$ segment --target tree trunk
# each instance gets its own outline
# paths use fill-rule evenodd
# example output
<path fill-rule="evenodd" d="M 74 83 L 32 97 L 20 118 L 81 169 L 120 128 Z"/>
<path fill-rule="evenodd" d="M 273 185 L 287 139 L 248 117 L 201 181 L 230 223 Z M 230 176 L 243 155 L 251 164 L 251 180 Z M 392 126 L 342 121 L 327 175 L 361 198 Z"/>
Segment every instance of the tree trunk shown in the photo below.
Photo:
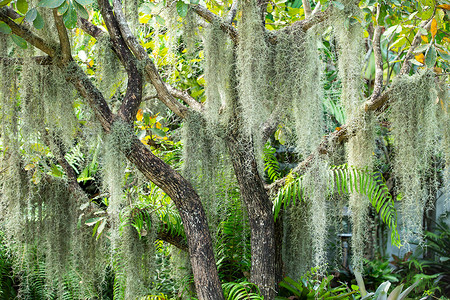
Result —
<path fill-rule="evenodd" d="M 176 172 L 144 146 L 141 142 L 135 139 L 131 151 L 127 154 L 127 158 L 150 180 L 158 186 L 171 197 L 175 204 L 183 221 L 184 228 L 188 243 L 190 257 L 198 299 L 207 300 L 220 300 L 224 298 L 215 262 L 212 242 L 208 226 L 205 212 L 200 201 L 199 197 L 189 182 Z"/>
<path fill-rule="evenodd" d="M 251 281 L 259 287 L 265 300 L 270 300 L 275 298 L 275 254 L 274 231 L 274 221 L 272 211 L 272 204 L 266 191 L 262 180 L 259 176 L 251 139 L 242 135 L 230 134 L 227 138 L 227 146 L 230 154 L 242 197 L 246 206 L 251 230 Z"/>

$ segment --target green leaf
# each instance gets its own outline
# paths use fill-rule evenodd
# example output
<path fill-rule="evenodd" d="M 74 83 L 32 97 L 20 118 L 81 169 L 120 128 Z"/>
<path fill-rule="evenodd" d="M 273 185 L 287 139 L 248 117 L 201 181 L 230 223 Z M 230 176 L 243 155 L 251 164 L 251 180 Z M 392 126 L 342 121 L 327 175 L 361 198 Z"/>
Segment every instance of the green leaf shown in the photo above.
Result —
<path fill-rule="evenodd" d="M 69 6 L 69 5 L 67 1 L 64 1 L 58 8 L 58 12 L 61 16 L 62 15 L 68 10 Z"/>
<path fill-rule="evenodd" d="M 165 25 L 165 21 L 161 16 L 157 15 L 154 16 L 158 24 L 163 26 Z"/>
<path fill-rule="evenodd" d="M 0 7 L 2 7 L 7 5 L 13 0 L 2 0 L 4 1 L 0 1 Z"/>
<path fill-rule="evenodd" d="M 103 217 L 94 217 L 96 218 L 91 218 L 85 221 L 85 225 L 91 226 L 97 223 L 103 219 L 105 218 Z"/>
<path fill-rule="evenodd" d="M 198 0 L 190 0 L 190 3 L 196 5 L 197 3 L 198 5 L 200 1 Z"/>
<path fill-rule="evenodd" d="M 63 19 L 64 23 L 67 28 L 71 29 L 75 27 L 77 23 L 77 14 L 75 9 L 73 5 L 70 2 L 68 9 L 64 15 L 63 14 Z"/>
<path fill-rule="evenodd" d="M 18 46 L 23 49 L 26 49 L 27 47 L 27 42 L 22 38 L 14 34 L 12 34 L 11 37 L 14 43 Z"/>
<path fill-rule="evenodd" d="M 421 53 L 427 50 L 430 46 L 430 44 L 425 44 L 421 45 L 415 48 L 413 52 L 417 54 L 417 53 Z"/>
<path fill-rule="evenodd" d="M 150 130 L 156 135 L 162 137 L 166 136 L 165 132 L 163 130 L 156 128 L 151 128 Z"/>
<path fill-rule="evenodd" d="M 17 1 L 16 5 L 19 12 L 23 14 L 26 14 L 28 10 L 28 2 L 27 4 L 26 0 L 17 0 Z"/>
<path fill-rule="evenodd" d="M 33 26 L 37 29 L 39 30 L 42 29 L 44 26 L 44 21 L 42 17 L 38 11 L 35 19 L 33 22 Z"/>
<path fill-rule="evenodd" d="M 37 9 L 35 8 L 30 9 L 26 14 L 25 17 L 26 21 L 30 23 L 34 21 L 37 15 Z"/>
<path fill-rule="evenodd" d="M 345 8 L 344 4 L 340 3 L 342 2 L 337 1 L 333 1 L 333 3 L 334 7 L 335 7 L 340 10 L 343 10 Z"/>
<path fill-rule="evenodd" d="M 5 23 L 1 21 L 0 22 L 0 33 L 6 34 L 10 34 L 11 32 L 11 28 Z"/>
<path fill-rule="evenodd" d="M 439 51 L 439 53 L 438 51 L 439 55 L 442 59 L 450 61 L 450 56 L 447 52 L 443 51 Z"/>
<path fill-rule="evenodd" d="M 83 6 L 91 4 L 93 1 L 94 0 L 75 0 L 77 3 Z"/>
<path fill-rule="evenodd" d="M 65 0 L 41 0 L 38 4 L 39 7 L 56 8 L 60 6 L 64 1 Z"/>
<path fill-rule="evenodd" d="M 433 68 L 436 62 L 437 56 L 436 50 L 434 46 L 431 46 L 428 50 L 425 56 L 425 63 L 428 68 Z"/>
<path fill-rule="evenodd" d="M 75 1 L 74 0 L 73 4 L 76 9 L 76 11 L 79 17 L 86 19 L 90 18 L 89 17 L 89 15 L 86 9 L 81 5 Z"/>
<path fill-rule="evenodd" d="M 188 10 L 189 7 L 188 4 L 184 3 L 184 2 L 180 0 L 178 1 L 177 2 L 176 7 L 178 15 L 183 18 L 184 17 L 186 17 Z"/>

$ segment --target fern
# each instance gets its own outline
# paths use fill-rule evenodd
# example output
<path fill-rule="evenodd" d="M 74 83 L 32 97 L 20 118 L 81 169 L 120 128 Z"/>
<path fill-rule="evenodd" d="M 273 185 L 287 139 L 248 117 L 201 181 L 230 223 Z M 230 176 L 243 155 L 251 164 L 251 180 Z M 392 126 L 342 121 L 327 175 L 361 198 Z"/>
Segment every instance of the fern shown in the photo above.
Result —
<path fill-rule="evenodd" d="M 243 281 L 245 282 L 237 283 L 233 282 L 225 283 L 222 286 L 224 294 L 226 300 L 245 300 L 249 299 L 256 300 L 263 300 L 264 298 L 260 295 L 258 287 L 254 284 L 249 282 Z"/>
<path fill-rule="evenodd" d="M 387 224 L 392 231 L 391 235 L 392 243 L 397 246 L 400 246 L 400 241 L 397 229 L 397 213 L 395 208 L 393 199 L 381 175 L 381 174 L 364 169 L 358 168 L 345 164 L 338 166 L 332 166 L 330 170 L 333 173 L 335 186 L 339 195 L 353 193 L 359 193 L 368 197 L 372 205 L 380 215 L 383 222 Z M 273 210 L 275 221 L 282 206 L 287 207 L 298 200 L 305 200 L 303 196 L 304 190 L 303 175 L 294 179 L 288 180 L 284 187 L 280 189 L 274 201 Z"/>
<path fill-rule="evenodd" d="M 276 149 L 273 147 L 268 143 L 266 143 L 264 147 L 264 152 L 263 157 L 265 164 L 264 171 L 267 172 L 268 178 L 272 181 L 274 181 L 281 178 L 280 166 L 279 165 L 277 158 L 275 157 Z"/>

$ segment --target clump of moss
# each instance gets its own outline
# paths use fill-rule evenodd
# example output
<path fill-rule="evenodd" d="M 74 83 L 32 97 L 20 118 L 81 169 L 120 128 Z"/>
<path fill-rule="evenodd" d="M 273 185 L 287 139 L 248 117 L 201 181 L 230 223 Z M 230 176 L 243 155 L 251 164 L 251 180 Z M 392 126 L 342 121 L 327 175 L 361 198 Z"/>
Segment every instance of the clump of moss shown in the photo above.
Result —
<path fill-rule="evenodd" d="M 304 179 L 305 187 L 305 200 L 309 202 L 310 216 L 309 226 L 312 240 L 313 262 L 320 272 L 326 272 L 326 243 L 328 231 L 327 230 L 329 225 L 327 221 L 329 219 L 327 205 L 326 203 L 330 193 L 330 187 L 332 187 L 328 162 L 319 158 L 314 161 L 312 166 L 305 175 Z"/>
<path fill-rule="evenodd" d="M 217 126 L 221 118 L 222 124 L 227 122 L 226 117 L 222 117 L 225 110 L 225 106 L 229 103 L 231 85 L 230 80 L 232 64 L 232 51 L 230 41 L 225 33 L 220 29 L 219 24 L 213 23 L 206 29 L 206 33 L 204 41 L 205 65 L 205 71 L 204 75 L 206 83 L 206 101 L 207 119 L 212 126 Z"/>
<path fill-rule="evenodd" d="M 109 37 L 102 37 L 97 40 L 96 49 L 96 59 L 97 57 L 96 66 L 96 78 L 99 83 L 98 86 L 100 90 L 107 100 L 108 99 L 112 98 L 116 92 L 122 80 L 120 65 L 117 57 L 113 50 L 110 42 Z"/>
<path fill-rule="evenodd" d="M 220 221 L 219 204 L 225 205 L 229 200 L 226 191 L 233 182 L 233 178 L 231 174 L 229 158 L 223 142 L 209 130 L 209 126 L 205 119 L 198 113 L 191 113 L 186 119 L 183 125 L 183 168 L 182 172 L 185 177 L 190 180 L 199 195 L 204 207 L 206 208 L 208 223 L 211 228 L 212 232 L 216 232 Z"/>
<path fill-rule="evenodd" d="M 434 74 L 430 71 L 424 71 L 411 76 L 402 76 L 394 81 L 392 88 L 392 99 L 396 100 L 391 104 L 390 117 L 392 125 L 392 133 L 395 149 L 395 157 L 393 170 L 400 187 L 398 191 L 401 199 L 401 222 L 403 226 L 403 236 L 405 244 L 413 240 L 414 236 L 422 232 L 422 213 L 428 197 L 435 196 L 428 194 L 425 185 L 429 176 L 434 172 L 431 168 L 433 158 L 436 154 L 441 131 L 438 115 L 439 107 L 435 102 L 437 95 Z"/>
<path fill-rule="evenodd" d="M 271 50 L 266 41 L 265 36 L 265 30 L 262 22 L 260 9 L 255 0 L 251 0 L 242 4 L 242 18 L 238 25 L 238 30 L 240 33 L 240 40 L 237 49 L 237 58 L 236 65 L 239 82 L 238 86 L 240 105 L 242 107 L 243 115 L 244 130 L 250 135 L 258 136 L 261 123 L 265 121 L 274 107 L 274 105 L 269 96 L 269 91 L 270 87 L 268 77 L 268 70 L 270 70 Z M 262 150 L 261 142 L 255 141 L 256 145 L 259 145 Z"/>
<path fill-rule="evenodd" d="M 195 12 L 190 8 L 189 8 L 186 16 L 182 21 L 182 25 L 183 37 L 182 35 L 184 45 L 187 52 L 188 56 L 194 54 L 196 49 L 196 45 L 198 41 L 199 32 L 198 31 L 198 25 L 197 16 Z"/>
<path fill-rule="evenodd" d="M 351 247 L 352 245 L 352 265 L 355 270 L 362 271 L 362 266 L 368 231 L 368 218 L 370 202 L 367 196 L 357 193 L 355 189 L 354 192 L 350 194 L 348 206 L 351 212 L 352 232 Z M 347 144 L 347 161 L 349 166 L 358 168 L 372 170 L 373 165 L 374 137 L 374 130 L 372 116 L 369 115 L 361 118 L 364 125 L 357 131 L 356 135 L 350 138 Z"/>

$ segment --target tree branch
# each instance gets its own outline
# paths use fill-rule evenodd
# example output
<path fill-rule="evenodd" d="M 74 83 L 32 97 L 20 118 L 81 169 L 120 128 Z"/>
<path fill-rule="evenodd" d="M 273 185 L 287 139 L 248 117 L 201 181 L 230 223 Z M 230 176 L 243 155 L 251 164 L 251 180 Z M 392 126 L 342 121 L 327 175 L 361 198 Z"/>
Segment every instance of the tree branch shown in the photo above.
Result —
<path fill-rule="evenodd" d="M 374 89 L 370 98 L 372 100 L 380 96 L 383 86 L 383 63 L 380 42 L 382 30 L 382 26 L 377 25 L 374 31 L 373 42 L 373 47 L 375 63 L 375 76 Z M 378 5 L 377 10 L 377 20 L 380 13 L 380 9 L 381 5 Z"/>
<path fill-rule="evenodd" d="M 225 22 L 231 24 L 236 16 L 238 8 L 239 0 L 233 0 L 232 5 L 229 12 L 228 13 L 227 17 L 225 18 Z"/>
<path fill-rule="evenodd" d="M 410 60 L 413 58 L 414 54 L 414 50 L 421 42 L 421 34 L 419 30 L 414 37 L 414 38 L 408 51 L 405 57 L 404 56 L 404 61 L 401 69 L 399 74 L 403 75 L 408 73 L 409 72 L 411 68 L 411 64 Z M 431 26 L 431 20 L 433 19 L 434 15 L 434 13 L 428 20 L 423 22 L 421 27 L 422 27 L 428 30 Z"/>
<path fill-rule="evenodd" d="M 61 51 L 63 62 L 69 62 L 73 60 L 71 52 L 71 47 L 69 39 L 66 28 L 64 24 L 62 16 L 58 15 L 57 8 L 53 9 L 53 15 L 55 22 L 55 23 L 57 30 L 60 43 Z"/>
<path fill-rule="evenodd" d="M 305 19 L 308 19 L 311 15 L 312 12 L 311 7 L 309 0 L 304 0 L 302 1 L 305 15 Z"/>
<path fill-rule="evenodd" d="M 118 114 L 121 118 L 130 123 L 134 120 L 137 112 L 142 101 L 142 92 L 143 80 L 141 71 L 138 69 L 136 59 L 128 47 L 126 42 L 122 36 L 119 23 L 116 17 L 113 13 L 113 9 L 110 5 L 108 0 L 99 0 L 98 3 L 105 21 L 111 40 L 113 46 L 121 62 L 124 66 L 128 75 L 128 81 L 127 90 Z"/>
<path fill-rule="evenodd" d="M 227 33 L 232 40 L 235 44 L 238 44 L 238 33 L 235 27 L 234 27 L 228 22 L 227 22 L 220 17 L 210 11 L 206 8 L 200 5 L 196 4 L 197 5 L 191 5 L 191 6 L 198 15 L 210 23 L 217 23 L 224 32 Z"/>
<path fill-rule="evenodd" d="M 189 110 L 183 105 L 176 100 L 168 89 L 169 86 L 164 83 L 156 67 L 149 57 L 146 51 L 138 41 L 129 28 L 122 10 L 122 6 L 119 0 L 114 0 L 113 2 L 115 14 L 118 22 L 118 26 L 125 40 L 125 42 L 137 58 L 145 63 L 144 71 L 147 79 L 152 83 L 156 90 L 158 95 L 158 98 L 177 115 L 183 118 L 186 116 Z M 198 105 L 196 105 L 197 101 L 191 97 L 184 94 L 182 96 L 186 103 L 191 104 L 193 109 L 197 109 Z"/>
<path fill-rule="evenodd" d="M 29 43 L 42 51 L 51 57 L 55 57 L 58 51 L 58 46 L 54 44 L 51 44 L 45 41 L 41 38 L 33 33 L 28 29 L 22 25 L 16 24 L 9 16 L 15 11 L 8 7 L 4 7 L 0 9 L 0 20 L 7 24 L 11 29 L 13 34 L 15 34 L 23 38 Z"/>

